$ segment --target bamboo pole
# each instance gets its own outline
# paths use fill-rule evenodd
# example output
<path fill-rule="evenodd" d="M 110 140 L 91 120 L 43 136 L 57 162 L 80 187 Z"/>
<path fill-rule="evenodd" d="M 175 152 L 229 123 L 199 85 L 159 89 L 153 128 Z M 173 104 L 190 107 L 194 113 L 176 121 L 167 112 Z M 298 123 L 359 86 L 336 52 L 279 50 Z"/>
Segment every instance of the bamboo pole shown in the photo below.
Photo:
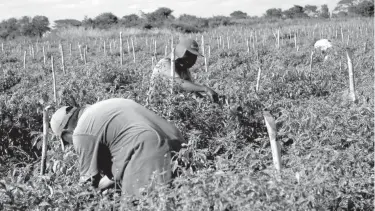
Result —
<path fill-rule="evenodd" d="M 84 60 L 81 46 L 78 42 L 78 46 L 81 60 L 83 61 Z"/>
<path fill-rule="evenodd" d="M 106 56 L 106 41 L 104 39 L 103 44 L 103 48 L 104 56 Z"/>
<path fill-rule="evenodd" d="M 133 59 L 134 63 L 136 63 L 135 50 L 134 46 L 134 42 L 132 38 L 131 40 L 132 50 L 133 55 Z"/>
<path fill-rule="evenodd" d="M 43 64 L 46 65 L 46 56 L 45 51 L 45 47 L 43 44 L 42 48 L 43 56 Z"/>
<path fill-rule="evenodd" d="M 342 42 L 344 42 L 344 38 L 343 29 L 344 28 L 340 27 L 341 33 Z"/>
<path fill-rule="evenodd" d="M 122 67 L 123 63 L 123 47 L 122 36 L 122 32 L 120 32 L 120 41 L 119 46 L 120 44 L 119 48 L 120 46 L 120 64 Z"/>
<path fill-rule="evenodd" d="M 109 45 L 110 54 L 112 54 L 112 40 L 111 42 L 110 40 Z"/>
<path fill-rule="evenodd" d="M 26 68 L 26 56 L 27 52 L 25 49 L 24 53 L 23 66 L 25 70 Z"/>
<path fill-rule="evenodd" d="M 64 75 L 66 72 L 65 71 L 65 67 L 64 56 L 63 47 L 61 43 L 59 44 L 60 50 L 62 63 L 61 66 L 62 64 L 62 68 Z"/>
<path fill-rule="evenodd" d="M 269 111 L 264 111 L 263 114 L 265 121 L 268 133 L 270 140 L 272 155 L 273 159 L 273 163 L 275 167 L 275 169 L 279 172 L 281 169 L 282 162 L 281 159 L 281 148 L 279 142 L 277 142 L 277 132 L 275 120 L 271 115 Z"/>
<path fill-rule="evenodd" d="M 313 63 L 313 59 L 314 51 L 312 51 L 310 57 L 310 71 L 309 75 L 310 81 L 311 82 L 312 69 Z"/>
<path fill-rule="evenodd" d="M 348 62 L 349 81 L 349 97 L 351 101 L 356 102 L 355 86 L 354 79 L 354 75 L 353 58 L 352 60 L 353 55 L 352 51 L 350 49 L 346 49 L 346 54 Z"/>
<path fill-rule="evenodd" d="M 228 35 L 227 38 L 227 48 L 230 49 L 230 39 Z"/>
<path fill-rule="evenodd" d="M 87 63 L 87 44 L 84 48 L 83 57 L 84 55 L 84 62 L 86 66 Z"/>
<path fill-rule="evenodd" d="M 130 50 L 129 39 L 127 37 L 127 53 L 130 54 Z"/>
<path fill-rule="evenodd" d="M 171 78 L 172 76 L 171 84 L 171 94 L 173 94 L 174 85 L 175 71 L 175 50 L 173 46 L 173 39 L 172 37 L 171 49 L 172 53 L 171 51 Z"/>
<path fill-rule="evenodd" d="M 34 47 L 35 46 L 31 45 L 31 52 L 33 60 L 35 59 L 35 54 Z"/>
<path fill-rule="evenodd" d="M 202 35 L 201 39 L 202 53 L 205 57 L 205 48 L 204 35 Z"/>
<path fill-rule="evenodd" d="M 278 28 L 277 33 L 277 47 L 279 50 L 280 46 L 280 31 Z"/>
<path fill-rule="evenodd" d="M 249 40 L 250 39 L 246 38 L 247 52 L 249 55 L 250 51 Z"/>
<path fill-rule="evenodd" d="M 211 48 L 209 44 L 208 46 L 208 56 L 210 59 L 211 55 Z"/>
<path fill-rule="evenodd" d="M 259 66 L 257 78 L 256 89 L 257 93 L 259 90 L 260 82 L 261 74 L 261 70 L 260 66 Z"/>
<path fill-rule="evenodd" d="M 42 149 L 41 164 L 41 168 L 40 175 L 44 175 L 45 174 L 46 166 L 47 155 L 48 139 L 49 139 L 48 136 L 49 125 L 48 110 L 52 107 L 50 106 L 46 106 L 43 110 L 43 136 Z"/>
<path fill-rule="evenodd" d="M 72 45 L 73 44 L 69 43 L 69 56 L 72 57 Z"/>
<path fill-rule="evenodd" d="M 157 42 L 158 41 L 154 40 L 154 56 L 156 60 L 156 52 L 157 46 Z"/>
<path fill-rule="evenodd" d="M 56 79 L 54 65 L 54 59 L 52 55 L 51 57 L 51 61 L 52 73 L 53 85 L 54 101 L 57 105 L 57 99 L 56 84 Z"/>

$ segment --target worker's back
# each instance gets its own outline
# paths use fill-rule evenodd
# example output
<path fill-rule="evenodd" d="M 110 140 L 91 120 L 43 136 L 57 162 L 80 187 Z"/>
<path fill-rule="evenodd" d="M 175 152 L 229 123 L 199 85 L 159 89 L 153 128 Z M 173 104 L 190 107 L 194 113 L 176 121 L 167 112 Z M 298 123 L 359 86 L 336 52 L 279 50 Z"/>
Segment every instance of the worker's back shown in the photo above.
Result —
<path fill-rule="evenodd" d="M 132 100 L 126 99 L 116 98 L 99 102 L 88 107 L 83 113 L 79 119 L 73 135 L 73 142 L 76 150 L 80 155 L 81 173 L 87 177 L 97 174 L 99 169 L 111 166 L 105 159 L 110 159 L 113 164 L 110 170 L 116 179 L 120 179 L 128 161 L 132 155 L 132 150 L 146 140 L 150 142 L 155 142 L 155 148 L 163 146 L 166 147 L 165 142 L 171 142 L 177 145 L 176 150 L 180 150 L 178 148 L 181 143 L 185 142 L 179 130 L 172 124 L 157 115 L 153 112 L 140 105 Z M 103 155 L 103 148 L 109 149 L 108 156 Z M 171 149 L 172 152 L 174 147 L 168 145 Z M 104 166 L 100 166 L 101 161 Z"/>

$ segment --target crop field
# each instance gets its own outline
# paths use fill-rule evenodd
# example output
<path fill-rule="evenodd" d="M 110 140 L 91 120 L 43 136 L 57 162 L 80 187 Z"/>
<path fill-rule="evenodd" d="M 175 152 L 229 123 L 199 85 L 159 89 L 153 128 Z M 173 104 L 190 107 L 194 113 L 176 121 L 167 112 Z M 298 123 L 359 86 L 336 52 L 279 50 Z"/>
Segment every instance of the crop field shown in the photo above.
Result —
<path fill-rule="evenodd" d="M 195 99 L 190 93 L 179 92 L 156 101 L 148 101 L 148 93 L 153 65 L 171 52 L 171 40 L 176 45 L 181 34 L 167 31 L 130 31 L 126 29 L 109 31 L 97 34 L 59 32 L 40 39 L 23 39 L 1 42 L 0 61 L 0 210 L 144 210 L 369 210 L 374 208 L 374 19 L 350 19 L 345 20 L 288 22 L 217 28 L 202 34 L 186 34 L 197 40 L 206 59 L 207 71 L 204 58 L 200 58 L 191 70 L 194 79 L 197 83 L 207 85 L 220 94 L 220 103 L 211 103 L 209 98 Z M 80 105 L 90 104 L 114 97 L 119 97 L 132 99 L 175 124 L 190 143 L 179 152 L 173 164 L 175 171 L 179 174 L 170 187 L 158 186 L 154 189 L 146 187 L 142 198 L 121 197 L 113 190 L 101 193 L 86 185 L 79 185 L 78 158 L 72 146 L 62 150 L 59 141 L 49 132 L 46 172 L 40 176 L 40 162 L 43 127 L 43 110 L 45 106 Z M 276 121 L 277 140 L 280 144 L 282 165 L 280 172 L 274 169 L 270 140 L 263 113 L 266 109 Z M 356 101 L 352 101 L 348 96 L 349 85 L 348 54 L 352 58 Z M 324 54 L 314 49 L 314 42 L 322 37 L 331 40 L 333 47 Z M 164 84 L 164 91 L 170 94 L 171 84 Z M 122 47 L 120 43 L 120 30 L 122 34 Z M 204 53 L 201 47 L 204 38 Z"/>

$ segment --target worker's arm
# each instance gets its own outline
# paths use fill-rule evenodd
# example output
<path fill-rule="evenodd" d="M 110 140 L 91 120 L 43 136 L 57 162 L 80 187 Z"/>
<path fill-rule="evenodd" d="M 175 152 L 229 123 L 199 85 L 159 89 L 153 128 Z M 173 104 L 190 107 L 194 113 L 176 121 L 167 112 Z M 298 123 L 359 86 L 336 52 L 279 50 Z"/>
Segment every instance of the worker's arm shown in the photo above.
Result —
<path fill-rule="evenodd" d="M 207 86 L 197 84 L 190 81 L 179 78 L 175 78 L 176 82 L 183 90 L 191 92 L 203 92 L 207 93 L 208 97 L 209 95 L 212 101 L 216 102 L 218 101 L 218 94 Z"/>

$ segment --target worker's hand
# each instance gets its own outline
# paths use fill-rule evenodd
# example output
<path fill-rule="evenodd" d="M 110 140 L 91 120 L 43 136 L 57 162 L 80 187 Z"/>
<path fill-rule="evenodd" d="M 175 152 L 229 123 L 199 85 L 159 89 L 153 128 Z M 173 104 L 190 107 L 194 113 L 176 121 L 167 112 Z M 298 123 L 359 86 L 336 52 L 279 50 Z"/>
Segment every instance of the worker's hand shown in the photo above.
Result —
<path fill-rule="evenodd" d="M 107 177 L 108 176 L 104 176 L 99 182 L 98 187 L 98 189 L 103 190 L 108 188 L 113 185 L 114 185 L 115 182 Z"/>
<path fill-rule="evenodd" d="M 213 102 L 217 103 L 218 101 L 218 94 L 214 91 L 208 87 L 206 87 L 206 92 L 209 97 L 210 97 Z"/>

